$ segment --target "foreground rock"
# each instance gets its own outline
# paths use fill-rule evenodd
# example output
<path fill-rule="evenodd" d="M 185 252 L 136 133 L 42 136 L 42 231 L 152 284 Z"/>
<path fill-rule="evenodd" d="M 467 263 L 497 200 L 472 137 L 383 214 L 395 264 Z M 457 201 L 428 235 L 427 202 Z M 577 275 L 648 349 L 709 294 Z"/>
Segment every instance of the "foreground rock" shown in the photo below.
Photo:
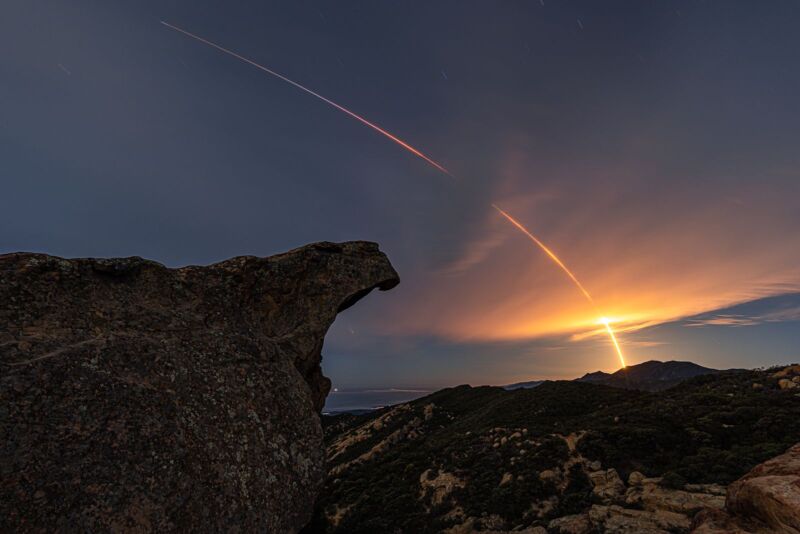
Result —
<path fill-rule="evenodd" d="M 67 260 L 39 254 L 0 255 L 0 531 L 260 531 L 275 532 L 296 531 L 307 521 L 323 477 L 322 431 L 318 415 L 330 386 L 319 370 L 323 337 L 339 311 L 351 305 L 375 288 L 390 289 L 400 280 L 387 259 L 374 243 L 352 242 L 340 244 L 320 243 L 268 258 L 240 257 L 209 266 L 172 269 L 139 258 Z"/>
<path fill-rule="evenodd" d="M 592 534 L 596 532 L 615 533 L 664 534 L 687 532 L 691 524 L 691 515 L 702 509 L 721 509 L 724 504 L 724 487 L 715 484 L 689 485 L 680 490 L 662 487 L 662 478 L 647 478 L 638 472 L 633 472 L 629 477 L 627 490 L 615 469 L 590 471 L 587 474 L 593 485 L 593 494 L 606 504 L 593 504 L 585 513 L 565 516 L 553 520 L 547 525 L 551 532 L 562 534 Z"/>
<path fill-rule="evenodd" d="M 800 533 L 800 443 L 791 448 L 784 454 L 767 461 L 757 466 L 746 475 L 729 486 L 727 496 L 725 511 L 704 511 L 695 518 L 693 532 L 700 534 L 713 534 L 747 532 L 776 532 L 794 534 Z"/>

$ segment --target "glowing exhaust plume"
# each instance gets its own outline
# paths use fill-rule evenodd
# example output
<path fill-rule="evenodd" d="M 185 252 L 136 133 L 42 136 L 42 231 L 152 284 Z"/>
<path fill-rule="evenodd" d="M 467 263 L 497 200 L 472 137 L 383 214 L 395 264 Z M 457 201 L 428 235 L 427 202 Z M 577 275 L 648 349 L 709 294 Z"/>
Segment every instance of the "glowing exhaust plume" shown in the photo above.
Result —
<path fill-rule="evenodd" d="M 406 142 L 357 114 L 308 88 L 258 63 L 208 40 L 164 21 L 160 21 L 162 25 L 238 59 L 291 85 L 315 97 L 379 133 L 449 176 L 454 177 L 446 168 Z M 534 242 L 566 273 L 596 310 L 596 306 L 591 296 L 574 275 L 554 253 L 515 219 L 497 206 L 491 205 L 510 222 Z M 621 363 L 624 368 L 625 364 L 619 345 L 607 319 L 601 319 L 615 347 Z"/>
<path fill-rule="evenodd" d="M 606 318 L 601 318 L 601 322 L 603 323 L 608 334 L 615 348 L 619 358 L 622 368 L 626 368 L 626 364 L 623 356 L 618 342 L 615 334 L 610 325 L 610 321 Z"/>
<path fill-rule="evenodd" d="M 597 308 L 593 298 L 576 277 L 556 255 L 541 241 L 509 214 L 493 203 L 492 207 L 524 234 L 547 254 L 568 276 L 580 290 L 595 310 L 597 312 Z M 623 369 L 626 365 L 619 344 L 607 318 L 603 317 L 599 320 L 604 326 L 615 348 Z"/>
<path fill-rule="evenodd" d="M 255 67 L 317 98 L 365 125 L 389 139 L 449 176 L 453 176 L 447 169 L 406 142 L 357 114 L 308 88 L 268 68 L 219 45 L 164 21 L 160 21 L 162 25 L 181 33 L 200 42 L 216 49 Z"/>

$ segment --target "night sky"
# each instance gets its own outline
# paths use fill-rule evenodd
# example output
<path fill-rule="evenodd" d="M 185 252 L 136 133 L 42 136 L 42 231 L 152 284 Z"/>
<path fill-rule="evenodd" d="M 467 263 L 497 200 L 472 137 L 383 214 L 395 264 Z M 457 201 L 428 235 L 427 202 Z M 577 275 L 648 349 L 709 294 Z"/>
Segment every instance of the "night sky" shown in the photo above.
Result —
<path fill-rule="evenodd" d="M 612 320 L 629 363 L 679 358 L 718 368 L 766 366 L 800 359 L 800 3 L 736 1 L 377 1 L 70 1 L 4 0 L 0 18 L 0 252 L 26 250 L 65 256 L 142 256 L 173 266 L 210 263 L 238 255 L 271 255 L 314 241 L 375 240 L 389 256 L 403 280 L 393 292 L 373 294 L 338 318 L 325 342 L 323 369 L 337 387 L 438 387 L 467 382 L 499 384 L 541 378 L 567 378 L 620 366 L 592 308 L 560 269 L 490 207 L 497 202 L 556 252 L 594 296 L 598 308 Z M 453 171 L 449 177 L 343 113 L 271 76 L 162 26 L 162 19 L 216 42 L 288 76 L 391 131 Z"/>

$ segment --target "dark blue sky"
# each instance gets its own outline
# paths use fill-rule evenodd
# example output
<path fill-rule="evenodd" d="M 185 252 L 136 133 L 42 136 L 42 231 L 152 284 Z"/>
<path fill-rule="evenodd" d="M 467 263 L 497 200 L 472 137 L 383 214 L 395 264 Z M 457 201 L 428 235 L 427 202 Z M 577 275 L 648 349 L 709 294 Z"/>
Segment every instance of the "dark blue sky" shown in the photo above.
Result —
<path fill-rule="evenodd" d="M 338 386 L 500 383 L 539 377 L 566 377 L 617 366 L 606 339 L 596 334 L 595 314 L 560 271 L 490 209 L 492 201 L 501 204 L 558 252 L 616 324 L 628 360 L 685 358 L 716 367 L 764 365 L 798 360 L 800 268 L 800 68 L 800 4 L 795 2 L 519 1 L 360 2 L 52 1 L 5 0 L 0 21 L 0 251 L 31 250 L 66 256 L 145 256 L 173 266 L 216 261 L 240 254 L 269 255 L 316 240 L 378 240 L 404 279 L 391 293 L 373 295 L 338 319 L 328 340 L 324 367 Z M 367 117 L 431 155 L 460 177 L 454 181 L 345 115 L 251 67 L 162 27 L 164 19 L 255 59 Z"/>

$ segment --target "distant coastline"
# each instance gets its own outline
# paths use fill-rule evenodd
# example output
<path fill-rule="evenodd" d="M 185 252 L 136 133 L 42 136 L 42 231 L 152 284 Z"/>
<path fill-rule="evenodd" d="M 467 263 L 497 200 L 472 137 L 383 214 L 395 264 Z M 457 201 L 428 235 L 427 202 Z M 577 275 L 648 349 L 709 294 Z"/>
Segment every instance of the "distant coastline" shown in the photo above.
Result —
<path fill-rule="evenodd" d="M 324 415 L 334 415 L 342 413 L 364 413 L 387 406 L 403 403 L 428 395 L 435 390 L 413 387 L 408 388 L 341 388 L 331 390 L 327 398 L 323 411 Z"/>

